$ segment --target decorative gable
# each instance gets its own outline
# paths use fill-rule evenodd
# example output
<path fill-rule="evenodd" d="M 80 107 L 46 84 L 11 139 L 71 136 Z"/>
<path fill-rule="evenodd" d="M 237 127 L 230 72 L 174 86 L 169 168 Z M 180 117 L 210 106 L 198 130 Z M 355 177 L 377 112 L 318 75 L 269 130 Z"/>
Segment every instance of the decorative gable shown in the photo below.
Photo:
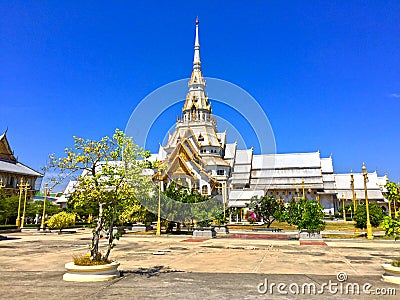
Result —
<path fill-rule="evenodd" d="M 17 160 L 14 155 L 14 153 L 11 148 L 7 139 L 6 134 L 5 132 L 4 134 L 0 136 L 0 159 L 7 160 L 5 161 L 17 162 Z"/>

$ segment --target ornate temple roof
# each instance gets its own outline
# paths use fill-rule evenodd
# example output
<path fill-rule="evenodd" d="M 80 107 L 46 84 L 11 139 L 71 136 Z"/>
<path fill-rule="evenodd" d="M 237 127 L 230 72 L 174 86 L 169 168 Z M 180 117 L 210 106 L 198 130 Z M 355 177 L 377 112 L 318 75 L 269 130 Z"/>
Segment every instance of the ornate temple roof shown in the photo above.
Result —
<path fill-rule="evenodd" d="M 17 160 L 10 146 L 5 131 L 0 137 L 0 172 L 10 173 L 22 175 L 28 175 L 41 177 L 44 175 L 40 173 L 21 163 Z"/>

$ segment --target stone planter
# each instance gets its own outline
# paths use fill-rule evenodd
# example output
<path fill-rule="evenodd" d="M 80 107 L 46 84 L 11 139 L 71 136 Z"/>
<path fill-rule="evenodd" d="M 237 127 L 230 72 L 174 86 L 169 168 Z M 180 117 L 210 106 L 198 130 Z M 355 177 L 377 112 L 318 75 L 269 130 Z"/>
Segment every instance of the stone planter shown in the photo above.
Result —
<path fill-rule="evenodd" d="M 90 282 L 99 281 L 105 281 L 115 279 L 120 277 L 120 274 L 118 270 L 119 262 L 115 261 L 109 264 L 90 266 L 80 266 L 76 265 L 72 262 L 65 264 L 65 267 L 67 271 L 63 276 L 63 280 L 66 281 Z"/>
<path fill-rule="evenodd" d="M 381 277 L 382 281 L 396 284 L 400 284 L 400 267 L 396 267 L 391 265 L 392 264 L 383 264 L 381 265 L 385 272 Z"/>
<path fill-rule="evenodd" d="M 216 237 L 216 231 L 211 227 L 198 227 L 193 230 L 193 232 L 192 237 L 197 238 L 212 238 Z"/>
<path fill-rule="evenodd" d="M 320 232 L 316 232 L 310 231 L 306 229 L 304 229 L 300 231 L 299 236 L 299 240 L 322 240 L 322 234 Z"/>
<path fill-rule="evenodd" d="M 225 225 L 212 225 L 212 229 L 213 227 L 217 235 L 225 235 L 229 233 L 229 230 L 227 226 Z"/>

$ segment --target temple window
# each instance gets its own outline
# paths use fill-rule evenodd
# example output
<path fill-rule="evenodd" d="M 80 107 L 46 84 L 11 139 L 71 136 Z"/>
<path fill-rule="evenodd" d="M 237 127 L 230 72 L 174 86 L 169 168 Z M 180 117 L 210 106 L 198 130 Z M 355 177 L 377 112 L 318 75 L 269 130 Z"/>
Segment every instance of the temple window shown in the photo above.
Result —
<path fill-rule="evenodd" d="M 225 171 L 220 169 L 218 170 L 217 171 L 217 175 L 225 175 Z"/>
<path fill-rule="evenodd" d="M 207 185 L 203 185 L 202 188 L 202 192 L 203 196 L 204 194 L 208 194 L 208 189 Z"/>

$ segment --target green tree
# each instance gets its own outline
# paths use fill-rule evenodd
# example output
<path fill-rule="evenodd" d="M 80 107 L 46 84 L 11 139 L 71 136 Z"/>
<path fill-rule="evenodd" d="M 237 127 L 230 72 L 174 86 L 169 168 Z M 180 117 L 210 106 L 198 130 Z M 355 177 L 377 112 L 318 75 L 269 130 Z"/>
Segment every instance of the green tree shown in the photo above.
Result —
<path fill-rule="evenodd" d="M 74 174 L 78 174 L 77 184 L 73 193 L 74 207 L 96 205 L 98 209 L 98 215 L 95 228 L 93 232 L 91 246 L 91 260 L 99 259 L 99 241 L 102 230 L 106 230 L 108 237 L 107 248 L 103 258 L 107 260 L 111 250 L 114 246 L 114 238 L 120 238 L 118 234 L 114 235 L 113 228 L 122 213 L 136 202 L 134 200 L 137 195 L 148 195 L 153 186 L 150 180 L 142 174 L 146 164 L 145 158 L 146 152 L 137 145 L 121 131 L 117 129 L 111 138 L 106 136 L 97 141 L 89 139 L 85 140 L 74 136 L 74 147 L 65 149 L 65 156 L 60 158 L 50 155 L 50 163 L 44 170 L 58 170 L 60 175 L 53 179 L 56 183 Z"/>
<path fill-rule="evenodd" d="M 128 207 L 120 214 L 119 219 L 121 223 L 141 223 L 148 224 L 155 220 L 156 219 L 154 214 L 148 211 L 145 207 L 135 199 L 133 199 L 134 203 Z"/>
<path fill-rule="evenodd" d="M 294 200 L 290 201 L 286 210 L 285 216 L 285 220 L 291 225 L 295 225 L 299 230 L 306 229 L 314 232 L 318 232 L 324 229 L 326 225 L 323 220 L 324 216 L 322 205 L 318 201 L 314 200 L 301 199 L 297 202 Z"/>
<path fill-rule="evenodd" d="M 15 222 L 17 218 L 18 210 L 18 205 L 19 197 L 17 196 L 9 197 L 3 196 L 5 195 L 0 195 L 0 222 L 6 225 L 7 224 L 11 222 Z"/>
<path fill-rule="evenodd" d="M 75 214 L 69 213 L 68 213 L 64 211 L 49 217 L 51 218 L 47 221 L 47 225 L 51 228 L 54 229 L 58 229 L 61 234 L 62 229 L 75 225 Z"/>
<path fill-rule="evenodd" d="M 42 216 L 43 210 L 43 205 L 44 201 L 42 200 L 37 200 L 35 201 L 30 201 L 27 203 L 26 212 L 26 216 L 29 217 L 36 217 L 36 215 Z M 45 211 L 46 215 L 52 216 L 53 215 L 59 213 L 61 209 L 55 204 L 49 200 L 46 200 L 46 207 Z"/>
<path fill-rule="evenodd" d="M 67 201 L 67 206 L 66 211 L 72 213 L 76 214 L 76 221 L 85 221 L 89 219 L 89 216 L 97 216 L 99 212 L 99 208 L 98 204 L 93 201 L 94 202 L 83 202 L 72 194 L 73 195 L 70 195 Z"/>
<path fill-rule="evenodd" d="M 400 219 L 394 219 L 388 216 L 385 216 L 382 223 L 382 227 L 385 231 L 386 236 L 393 237 L 397 240 L 400 239 Z"/>
<path fill-rule="evenodd" d="M 381 208 L 374 202 L 370 202 L 369 205 L 369 210 L 370 222 L 372 227 L 378 227 L 381 223 L 382 222 L 385 215 Z M 354 220 L 356 223 L 355 227 L 358 228 L 362 229 L 366 229 L 367 227 L 367 222 L 366 205 L 364 204 L 359 204 L 357 207 L 356 213 L 354 215 Z"/>
<path fill-rule="evenodd" d="M 200 226 L 208 226 L 213 218 L 219 215 L 223 210 L 221 207 L 222 202 L 215 197 L 208 195 L 202 195 L 195 189 L 189 189 L 188 187 L 180 185 L 173 181 L 172 181 L 162 194 L 161 208 L 163 215 L 168 220 L 174 220 L 178 222 L 189 222 L 200 221 Z"/>
<path fill-rule="evenodd" d="M 278 199 L 273 196 L 264 196 L 259 198 L 253 196 L 251 202 L 246 206 L 255 213 L 256 217 L 260 218 L 261 217 L 266 224 L 268 229 L 275 220 L 284 221 L 285 206 L 283 201 Z"/>
<path fill-rule="evenodd" d="M 393 205 L 395 212 L 395 217 L 398 217 L 396 216 L 397 212 L 397 204 L 400 200 L 400 188 L 396 183 L 392 182 L 388 182 L 385 186 L 385 187 L 387 190 L 386 195 L 385 195 L 387 199 L 389 202 L 389 213 L 391 216 L 391 203 L 393 203 Z"/>

